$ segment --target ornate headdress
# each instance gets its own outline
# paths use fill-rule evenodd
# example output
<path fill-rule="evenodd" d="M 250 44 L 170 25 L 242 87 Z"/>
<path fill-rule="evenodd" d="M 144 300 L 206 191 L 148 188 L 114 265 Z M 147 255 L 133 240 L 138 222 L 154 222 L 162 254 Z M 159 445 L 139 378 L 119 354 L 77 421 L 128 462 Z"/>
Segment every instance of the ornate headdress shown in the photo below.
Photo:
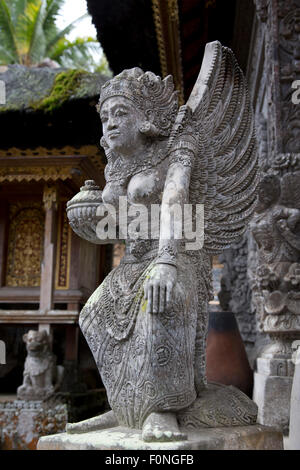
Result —
<path fill-rule="evenodd" d="M 173 77 L 169 75 L 163 80 L 151 72 L 144 73 L 140 68 L 133 68 L 124 71 L 107 82 L 102 86 L 98 108 L 99 110 L 106 99 L 116 96 L 121 96 L 126 98 L 133 102 L 137 108 L 144 112 L 146 117 L 152 115 L 152 130 L 155 129 L 157 135 L 165 136 L 169 136 L 177 115 L 178 109 L 178 100 L 177 96 L 178 92 L 174 91 Z M 147 133 L 147 127 L 143 130 Z"/>

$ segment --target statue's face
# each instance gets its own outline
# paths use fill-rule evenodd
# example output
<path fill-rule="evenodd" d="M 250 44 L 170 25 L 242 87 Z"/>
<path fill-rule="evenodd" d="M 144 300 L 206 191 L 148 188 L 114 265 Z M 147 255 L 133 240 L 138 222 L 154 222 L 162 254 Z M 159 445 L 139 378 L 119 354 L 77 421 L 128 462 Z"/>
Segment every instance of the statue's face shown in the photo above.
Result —
<path fill-rule="evenodd" d="M 137 152 L 139 148 L 143 146 L 145 142 L 145 138 L 139 130 L 139 127 L 145 119 L 142 112 L 136 109 L 131 101 L 123 97 L 110 97 L 103 104 L 100 111 L 100 116 L 103 128 L 103 135 L 110 149 L 121 155 L 129 156 Z"/>
<path fill-rule="evenodd" d="M 28 352 L 29 351 L 37 351 L 43 348 L 47 341 L 44 334 L 41 332 L 34 330 L 30 330 L 27 335 L 25 335 L 24 339 L 26 343 Z"/>

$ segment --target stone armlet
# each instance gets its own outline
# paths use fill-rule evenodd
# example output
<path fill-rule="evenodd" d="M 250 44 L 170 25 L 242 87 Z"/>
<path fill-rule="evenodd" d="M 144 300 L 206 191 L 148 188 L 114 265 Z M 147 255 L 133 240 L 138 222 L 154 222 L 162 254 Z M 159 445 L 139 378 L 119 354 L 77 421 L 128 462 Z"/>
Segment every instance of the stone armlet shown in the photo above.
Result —
<path fill-rule="evenodd" d="M 186 141 L 181 141 L 172 146 L 169 159 L 169 164 L 180 163 L 184 166 L 186 167 L 190 167 L 190 169 L 193 165 L 194 159 L 195 158 L 194 147 L 190 142 Z"/>

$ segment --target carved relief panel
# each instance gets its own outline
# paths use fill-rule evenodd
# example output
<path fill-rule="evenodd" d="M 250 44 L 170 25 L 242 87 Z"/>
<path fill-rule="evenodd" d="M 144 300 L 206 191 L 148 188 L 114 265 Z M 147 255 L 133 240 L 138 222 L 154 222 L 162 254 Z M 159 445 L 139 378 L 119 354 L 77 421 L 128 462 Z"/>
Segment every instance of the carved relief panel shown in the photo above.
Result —
<path fill-rule="evenodd" d="M 35 202 L 10 204 L 9 217 L 9 223 L 8 244 L 5 285 L 11 287 L 37 287 L 40 285 L 41 263 L 43 251 L 44 229 L 44 212 L 41 203 Z"/>

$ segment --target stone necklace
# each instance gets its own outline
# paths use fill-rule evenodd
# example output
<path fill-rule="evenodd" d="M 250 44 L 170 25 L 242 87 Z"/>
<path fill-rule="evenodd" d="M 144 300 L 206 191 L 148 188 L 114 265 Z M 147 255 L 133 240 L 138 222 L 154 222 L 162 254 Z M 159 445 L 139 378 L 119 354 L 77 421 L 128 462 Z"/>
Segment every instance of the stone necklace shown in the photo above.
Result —
<path fill-rule="evenodd" d="M 108 163 L 105 168 L 105 178 L 107 183 L 114 182 L 118 182 L 121 186 L 125 186 L 129 179 L 135 175 L 144 171 L 155 168 L 159 164 L 167 157 L 167 153 L 165 149 L 157 150 L 157 145 L 153 145 L 149 146 L 145 153 L 145 158 L 141 159 L 140 157 L 129 160 L 124 163 L 121 157 L 116 157 L 112 152 L 108 152 L 107 154 Z"/>

